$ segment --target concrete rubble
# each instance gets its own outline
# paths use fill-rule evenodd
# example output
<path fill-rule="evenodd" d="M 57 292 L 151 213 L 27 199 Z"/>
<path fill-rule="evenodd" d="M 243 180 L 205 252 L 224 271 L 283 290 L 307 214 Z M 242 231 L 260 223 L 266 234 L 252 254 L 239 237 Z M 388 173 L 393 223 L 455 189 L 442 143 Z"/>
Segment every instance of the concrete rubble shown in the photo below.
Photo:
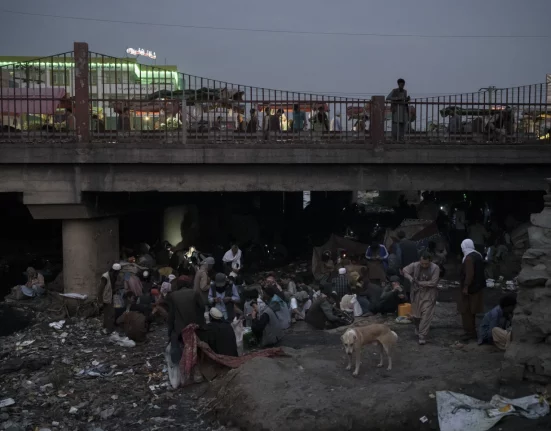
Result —
<path fill-rule="evenodd" d="M 528 229 L 529 243 L 530 247 L 524 254 L 522 260 L 522 270 L 518 277 L 520 288 L 518 295 L 518 303 L 513 320 L 512 341 L 506 352 L 503 368 L 503 379 L 520 379 L 525 378 L 543 383 L 551 382 L 551 193 L 544 196 L 545 206 L 541 213 L 532 215 L 531 220 L 532 225 Z"/>

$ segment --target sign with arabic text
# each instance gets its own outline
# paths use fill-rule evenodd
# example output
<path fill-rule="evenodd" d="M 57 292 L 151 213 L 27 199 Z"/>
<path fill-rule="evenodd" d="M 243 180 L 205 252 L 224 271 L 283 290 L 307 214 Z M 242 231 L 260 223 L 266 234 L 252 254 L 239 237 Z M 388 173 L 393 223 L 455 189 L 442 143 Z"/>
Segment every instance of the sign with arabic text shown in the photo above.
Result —
<path fill-rule="evenodd" d="M 156 59 L 157 57 L 155 52 L 149 50 L 145 50 L 141 48 L 136 49 L 132 48 L 127 48 L 126 52 L 130 55 L 137 56 L 142 56 L 147 57 L 152 59 Z"/>

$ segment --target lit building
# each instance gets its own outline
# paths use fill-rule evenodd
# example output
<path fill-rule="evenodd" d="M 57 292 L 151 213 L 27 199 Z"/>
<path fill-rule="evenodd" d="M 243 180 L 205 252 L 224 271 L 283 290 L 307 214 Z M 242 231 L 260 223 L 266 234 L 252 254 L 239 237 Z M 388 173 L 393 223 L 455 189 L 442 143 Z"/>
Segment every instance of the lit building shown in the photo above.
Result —
<path fill-rule="evenodd" d="M 183 75 L 177 72 L 177 66 L 169 65 L 160 66 L 140 64 L 136 58 L 120 58 L 91 55 L 89 59 L 89 96 L 92 107 L 101 111 L 107 120 L 115 118 L 114 101 L 121 101 L 127 99 L 144 99 L 156 92 L 169 92 L 184 89 Z M 0 56 L 0 88 L 49 88 L 53 87 L 64 88 L 67 97 L 74 96 L 75 80 L 74 59 L 71 52 L 67 55 L 41 58 L 17 56 Z"/>

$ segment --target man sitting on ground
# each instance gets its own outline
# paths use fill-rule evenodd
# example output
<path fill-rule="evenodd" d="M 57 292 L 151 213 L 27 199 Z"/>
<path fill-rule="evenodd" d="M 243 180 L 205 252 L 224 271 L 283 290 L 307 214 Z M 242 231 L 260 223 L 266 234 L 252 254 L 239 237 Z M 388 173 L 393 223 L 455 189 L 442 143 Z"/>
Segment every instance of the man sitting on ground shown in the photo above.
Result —
<path fill-rule="evenodd" d="M 336 302 L 330 288 L 326 288 L 319 298 L 315 300 L 315 301 L 310 308 L 305 320 L 309 324 L 316 329 L 329 329 L 338 327 L 346 324 L 334 311 L 333 307 Z"/>
<path fill-rule="evenodd" d="M 123 329 L 127 337 L 136 342 L 141 342 L 145 341 L 147 332 L 149 331 L 149 322 L 144 313 L 137 311 L 131 311 L 131 307 L 135 304 L 135 295 L 131 292 L 127 292 L 125 296 L 127 300 L 127 307 L 125 312 L 117 319 L 116 323 L 123 326 Z"/>
<path fill-rule="evenodd" d="M 396 313 L 398 308 L 398 304 L 405 302 L 406 298 L 405 294 L 400 282 L 400 277 L 396 276 L 392 276 L 390 279 L 390 283 L 382 291 L 377 309 L 374 311 L 382 314 L 391 313 Z"/>
<path fill-rule="evenodd" d="M 261 347 L 266 347 L 276 345 L 283 337 L 283 333 L 285 317 L 282 313 L 282 306 L 281 301 L 277 295 L 277 288 L 271 285 L 264 287 L 263 292 L 264 300 L 267 305 L 259 316 L 258 304 L 253 302 L 251 316 L 252 320 L 252 324 L 251 328 Z"/>
<path fill-rule="evenodd" d="M 291 311 L 292 323 L 294 323 L 299 320 L 304 320 L 308 311 L 311 307 L 312 303 L 307 292 L 305 291 L 300 291 L 293 296 L 290 301 L 290 307 Z"/>
<path fill-rule="evenodd" d="M 210 322 L 207 326 L 203 340 L 208 343 L 212 350 L 217 354 L 229 356 L 238 356 L 236 340 L 234 331 L 230 323 L 225 320 L 222 313 L 219 309 L 212 307 L 209 312 L 210 318 Z"/>
<path fill-rule="evenodd" d="M 513 312 L 517 302 L 514 295 L 508 295 L 501 298 L 499 304 L 487 313 L 485 315 L 479 327 L 478 344 L 493 344 L 501 350 L 505 350 L 510 341 L 511 319 L 512 321 Z"/>

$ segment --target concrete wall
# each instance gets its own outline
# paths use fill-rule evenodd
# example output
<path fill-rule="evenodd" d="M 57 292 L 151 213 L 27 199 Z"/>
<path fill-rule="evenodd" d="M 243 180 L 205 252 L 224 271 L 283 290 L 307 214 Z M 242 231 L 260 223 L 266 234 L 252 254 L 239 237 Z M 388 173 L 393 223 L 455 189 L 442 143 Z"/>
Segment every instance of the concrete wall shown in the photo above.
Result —
<path fill-rule="evenodd" d="M 97 288 L 101 275 L 109 269 L 113 263 L 119 260 L 119 224 L 117 218 L 107 218 L 105 219 L 77 220 L 64 220 L 62 225 L 63 245 L 63 277 L 65 293 L 79 293 L 95 297 L 97 293 Z"/>

